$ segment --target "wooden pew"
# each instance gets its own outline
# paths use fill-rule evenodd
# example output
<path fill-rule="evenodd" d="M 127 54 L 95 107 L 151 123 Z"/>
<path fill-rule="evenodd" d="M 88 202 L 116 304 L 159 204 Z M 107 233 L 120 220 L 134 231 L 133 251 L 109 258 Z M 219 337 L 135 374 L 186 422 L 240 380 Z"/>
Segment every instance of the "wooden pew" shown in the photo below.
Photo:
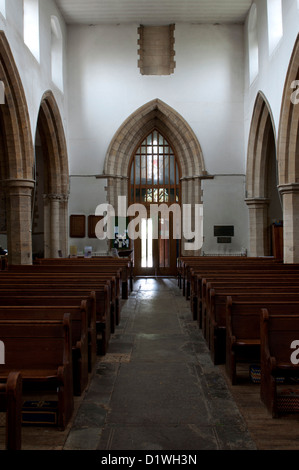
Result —
<path fill-rule="evenodd" d="M 103 298 L 101 302 L 97 302 L 97 312 L 96 321 L 94 321 L 94 317 L 89 313 L 94 310 L 87 308 L 88 322 L 88 340 L 90 352 L 90 360 L 93 365 L 96 351 L 101 351 L 101 354 L 105 354 L 108 350 L 110 335 L 111 337 L 110 318 L 110 307 L 107 289 L 100 293 L 102 294 Z M 15 293 L 18 293 L 18 296 L 27 296 L 31 293 L 32 296 L 48 296 L 48 299 L 56 299 L 54 298 L 69 296 L 79 294 L 81 293 L 81 296 L 87 295 L 87 291 L 85 292 L 81 289 L 77 291 L 76 290 L 64 289 L 52 291 L 45 288 L 41 288 L 35 289 L 33 287 L 24 289 L 15 289 Z M 13 289 L 0 289 L 0 294 L 3 297 L 13 295 Z M 46 304 L 57 303 L 55 300 L 52 301 L 45 299 Z M 98 293 L 97 299 L 98 301 L 99 294 Z"/>
<path fill-rule="evenodd" d="M 198 276 L 198 308 L 200 314 L 198 320 L 199 326 L 203 327 L 205 311 L 205 304 L 207 297 L 207 287 L 210 283 L 221 282 L 225 282 L 229 283 L 233 286 L 236 282 L 253 283 L 257 285 L 262 282 L 274 282 L 278 281 L 283 283 L 289 282 L 298 281 L 299 277 L 299 273 L 285 270 L 272 272 L 260 269 L 256 271 L 249 271 L 227 272 L 225 273 L 221 272 L 214 274 L 209 273 Z"/>
<path fill-rule="evenodd" d="M 10 372 L 4 382 L 0 384 L 0 411 L 6 413 L 6 431 L 5 446 L 6 450 L 21 450 L 22 440 L 21 426 L 22 420 L 22 377 L 20 372 Z"/>
<path fill-rule="evenodd" d="M 90 289 L 94 288 L 96 299 L 96 328 L 100 344 L 98 350 L 105 355 L 108 349 L 111 332 L 114 332 L 117 316 L 116 284 L 114 279 L 112 282 L 105 280 L 98 280 L 96 276 L 89 280 L 85 278 L 83 281 L 76 277 L 60 275 L 30 275 L 30 277 L 27 272 L 24 276 L 16 277 L 9 275 L 0 277 L 0 283 L 1 293 L 4 294 L 3 290 L 12 291 L 18 291 L 22 295 L 26 292 L 34 290 L 36 293 L 45 291 L 45 286 L 50 295 L 61 295 L 65 294 L 70 295 L 85 295 L 90 293 Z"/>
<path fill-rule="evenodd" d="M 24 269 L 22 273 L 6 273 L 2 276 L 0 272 L 0 282 L 1 284 L 13 282 L 16 284 L 19 279 L 19 283 L 34 283 L 39 284 L 42 282 L 47 282 L 52 285 L 68 285 L 73 284 L 77 287 L 80 285 L 88 286 L 90 289 L 95 291 L 102 290 L 104 285 L 108 284 L 111 297 L 110 300 L 112 312 L 111 313 L 114 319 L 112 324 L 119 324 L 120 318 L 120 276 L 118 272 L 116 275 L 105 273 L 98 274 L 94 273 L 90 274 L 86 273 L 82 275 L 79 273 L 54 271 L 49 272 L 45 271 L 41 272 L 29 269 L 29 270 Z"/>
<path fill-rule="evenodd" d="M 281 413 L 279 406 L 279 396 L 277 388 L 277 377 L 282 377 L 286 379 L 294 378 L 299 379 L 299 365 L 292 362 L 291 357 L 292 352 L 291 345 L 293 341 L 299 339 L 299 308 L 296 314 L 291 314 L 288 307 L 279 307 L 279 309 L 272 306 L 270 309 L 264 307 L 261 312 L 260 323 L 261 351 L 261 384 L 260 391 L 261 399 L 271 414 L 273 418 L 277 418 Z"/>
<path fill-rule="evenodd" d="M 299 280 L 296 286 L 292 286 L 288 283 L 284 286 L 278 283 L 266 282 L 261 281 L 258 285 L 256 282 L 237 283 L 232 285 L 220 284 L 220 287 L 216 282 L 216 286 L 212 283 L 212 287 L 208 290 L 209 298 L 209 302 L 207 302 L 204 325 L 205 325 L 204 335 L 211 354 L 212 359 L 215 365 L 225 363 L 226 343 L 226 302 L 227 296 L 231 296 L 234 300 L 238 294 L 248 297 L 256 298 L 255 294 L 261 295 L 274 293 L 275 295 L 280 294 L 284 297 L 289 298 L 289 295 L 295 294 L 299 294 Z"/>
<path fill-rule="evenodd" d="M 96 362 L 97 348 L 96 314 L 95 307 L 95 295 L 94 291 L 89 294 L 85 292 L 74 291 L 72 296 L 70 291 L 61 291 L 59 295 L 52 291 L 45 289 L 44 290 L 26 289 L 26 291 L 13 289 L 9 290 L 2 290 L 0 287 L 0 306 L 17 306 L 48 307 L 63 307 L 64 309 L 69 306 L 73 306 L 78 307 L 85 301 L 87 316 L 88 348 L 88 371 L 92 372 Z"/>
<path fill-rule="evenodd" d="M 63 269 L 70 267 L 73 269 L 79 267 L 84 270 L 95 269 L 99 272 L 105 272 L 110 273 L 121 272 L 122 292 L 122 298 L 127 299 L 130 291 L 133 291 L 133 268 L 131 259 L 127 258 L 99 257 L 88 258 L 80 257 L 75 258 L 48 258 L 36 260 L 34 264 L 38 266 L 50 267 L 50 269 L 63 267 Z M 11 268 L 15 271 L 15 267 Z"/>
<path fill-rule="evenodd" d="M 0 306 L 0 320 L 10 320 L 19 321 L 32 320 L 36 321 L 41 320 L 50 321 L 61 320 L 66 312 L 70 314 L 71 324 L 72 354 L 73 380 L 73 387 L 74 395 L 80 396 L 86 388 L 88 381 L 88 339 L 87 322 L 86 301 L 82 301 L 80 306 L 75 305 L 63 306 L 50 306 L 46 305 L 42 306 L 27 306 L 5 305 Z"/>
<path fill-rule="evenodd" d="M 228 272 L 235 272 L 246 269 L 249 270 L 254 270 L 262 268 L 271 270 L 286 269 L 299 272 L 299 265 L 284 265 L 281 261 L 273 260 L 273 258 L 258 258 L 236 257 L 220 257 L 212 258 L 197 257 L 184 263 L 185 277 L 184 281 L 186 285 L 185 290 L 186 299 L 190 299 L 192 312 L 193 310 L 193 294 L 196 298 L 196 282 L 194 278 L 197 274 L 210 273 L 216 275 L 219 271 Z M 193 314 L 196 318 L 196 313 Z"/>
<path fill-rule="evenodd" d="M 227 297 L 226 330 L 226 370 L 228 377 L 233 385 L 237 383 L 237 378 L 236 367 L 237 363 L 246 362 L 259 362 L 260 358 L 260 314 L 262 308 L 280 308 L 291 313 L 298 313 L 299 305 L 299 301 L 277 300 L 267 299 L 265 294 L 264 298 L 255 301 L 253 300 L 236 301 L 230 296 Z"/>
<path fill-rule="evenodd" d="M 182 278 L 183 296 L 184 294 L 188 300 L 190 293 L 191 277 L 193 272 L 195 271 L 199 272 L 212 269 L 216 271 L 223 269 L 241 266 L 248 266 L 249 268 L 253 265 L 266 265 L 271 266 L 282 265 L 282 262 L 270 257 L 254 257 L 232 256 L 217 256 L 215 257 L 181 257 L 179 261 Z"/>
<path fill-rule="evenodd" d="M 196 288 L 197 290 L 196 278 L 198 274 L 200 275 L 204 273 L 216 274 L 219 272 L 232 272 L 245 269 L 250 270 L 254 270 L 262 268 L 277 269 L 278 266 L 284 266 L 280 263 L 274 263 L 273 260 L 266 259 L 246 258 L 242 257 L 240 258 L 220 261 L 214 260 L 210 260 L 203 262 L 194 262 L 188 266 L 188 270 L 186 272 L 186 295 L 192 302 L 192 295 L 196 296 Z"/>
<path fill-rule="evenodd" d="M 57 285 L 58 281 L 62 285 L 68 285 L 73 284 L 77 287 L 81 285 L 87 286 L 96 291 L 96 296 L 98 291 L 102 291 L 104 285 L 109 284 L 111 313 L 112 318 L 111 323 L 112 332 L 115 327 L 120 321 L 120 276 L 118 272 L 115 276 L 114 274 L 100 273 L 101 274 L 94 273 L 88 274 L 86 271 L 82 276 L 80 272 L 75 273 L 67 271 L 66 272 L 54 271 L 49 272 L 45 271 L 41 272 L 29 269 L 28 271 L 24 269 L 22 273 L 7 274 L 3 276 L 0 275 L 0 280 L 1 284 L 10 282 L 13 280 L 16 284 L 18 279 L 21 283 L 28 282 L 39 284 L 45 281 L 52 285 Z M 38 283 L 36 281 L 38 275 Z"/>
<path fill-rule="evenodd" d="M 72 370 L 71 325 L 70 314 L 65 314 L 62 320 L 44 320 L 40 321 L 28 320 L 0 320 L 1 339 L 5 345 L 5 365 L 0 365 L 0 380 L 6 380 L 10 372 L 19 371 L 22 377 L 22 394 L 52 394 L 58 398 L 58 426 L 64 430 L 73 413 L 74 407 Z"/>

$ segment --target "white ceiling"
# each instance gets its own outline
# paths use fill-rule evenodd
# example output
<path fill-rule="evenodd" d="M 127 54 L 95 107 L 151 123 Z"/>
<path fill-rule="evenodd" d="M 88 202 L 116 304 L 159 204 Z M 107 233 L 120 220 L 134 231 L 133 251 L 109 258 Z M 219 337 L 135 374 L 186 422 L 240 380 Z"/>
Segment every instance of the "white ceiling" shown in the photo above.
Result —
<path fill-rule="evenodd" d="M 65 20 L 69 24 L 110 24 L 133 23 L 148 25 L 152 25 L 180 23 L 243 23 L 253 0 L 55 0 L 55 1 Z"/>

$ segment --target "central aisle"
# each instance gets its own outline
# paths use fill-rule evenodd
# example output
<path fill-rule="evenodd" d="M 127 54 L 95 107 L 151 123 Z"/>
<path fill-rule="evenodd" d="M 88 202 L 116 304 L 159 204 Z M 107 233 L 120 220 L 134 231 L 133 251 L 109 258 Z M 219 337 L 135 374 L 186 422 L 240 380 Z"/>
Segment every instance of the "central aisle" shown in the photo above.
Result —
<path fill-rule="evenodd" d="M 182 295 L 175 279 L 149 278 L 135 280 L 134 291 L 128 300 L 123 303 L 120 324 L 112 338 L 107 355 L 99 359 L 95 373 L 75 420 L 64 449 L 71 450 L 205 450 L 257 449 L 250 435 L 221 374 L 213 364 L 201 333 L 196 324 L 192 319 L 189 304 Z"/>

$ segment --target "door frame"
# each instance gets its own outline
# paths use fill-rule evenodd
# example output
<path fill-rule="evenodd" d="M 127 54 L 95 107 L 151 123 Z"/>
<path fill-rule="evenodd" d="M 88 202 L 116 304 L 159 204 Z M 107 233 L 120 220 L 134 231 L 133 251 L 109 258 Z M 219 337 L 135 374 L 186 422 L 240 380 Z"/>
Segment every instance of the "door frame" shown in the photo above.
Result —
<path fill-rule="evenodd" d="M 176 276 L 177 259 L 180 254 L 181 243 L 179 239 L 173 238 L 173 215 L 170 211 L 169 216 L 169 235 L 167 239 L 169 240 L 169 266 L 160 266 L 160 239 L 160 230 L 158 230 L 159 239 L 153 238 L 152 250 L 153 256 L 153 267 L 141 267 L 141 249 L 142 241 L 140 237 L 139 237 L 132 241 L 134 253 L 134 276 Z M 150 218 L 149 209 L 147 211 L 147 220 Z M 161 219 L 161 215 L 159 212 L 159 220 Z M 142 229 L 139 226 L 140 234 Z"/>

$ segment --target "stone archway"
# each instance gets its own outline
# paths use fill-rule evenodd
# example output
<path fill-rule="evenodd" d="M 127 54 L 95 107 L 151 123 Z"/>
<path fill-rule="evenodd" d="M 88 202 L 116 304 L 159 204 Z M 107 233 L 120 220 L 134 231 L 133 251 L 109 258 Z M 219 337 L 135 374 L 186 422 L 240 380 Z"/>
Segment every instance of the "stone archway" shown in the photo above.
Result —
<path fill-rule="evenodd" d="M 260 91 L 257 96 L 254 108 L 249 136 L 247 162 L 246 181 L 246 203 L 249 209 L 250 251 L 250 256 L 268 256 L 272 254 L 271 241 L 271 223 L 275 217 L 277 220 L 282 218 L 281 206 L 277 189 L 278 183 L 276 180 L 276 146 L 275 129 L 269 104 L 263 94 Z"/>
<path fill-rule="evenodd" d="M 44 231 L 43 235 L 44 241 L 44 257 L 59 257 L 59 250 L 65 257 L 68 251 L 68 209 L 69 187 L 69 175 L 67 149 L 64 131 L 62 121 L 58 107 L 52 92 L 48 91 L 43 96 L 40 107 L 37 124 L 37 128 L 36 149 L 38 139 L 39 149 L 36 153 L 40 161 L 36 161 L 36 166 L 42 169 L 41 173 L 43 181 L 38 182 L 40 187 L 39 192 L 39 198 L 43 197 L 43 215 L 42 213 Z"/>
<path fill-rule="evenodd" d="M 299 220 L 298 216 L 299 210 L 299 104 L 298 95 L 299 73 L 299 36 L 298 34 L 290 61 L 285 83 L 283 94 L 280 118 L 280 123 L 278 135 L 278 151 L 280 190 L 283 200 L 284 222 L 284 263 L 299 263 Z"/>
<path fill-rule="evenodd" d="M 7 39 L 4 32 L 0 30 L 0 79 L 4 85 L 5 97 L 5 103 L 0 105 L 0 159 L 1 163 L 0 176 L 1 181 L 2 215 L 1 225 L 7 235 L 8 260 L 10 264 L 32 264 L 31 219 L 32 193 L 34 185 L 34 177 L 33 173 L 34 163 L 34 155 L 29 114 L 23 86 Z"/>
<path fill-rule="evenodd" d="M 191 128 L 179 113 L 159 99 L 155 99 L 136 110 L 124 123 L 119 129 L 115 135 L 110 145 L 106 156 L 104 168 L 104 174 L 107 178 L 108 203 L 117 208 L 118 195 L 128 196 L 128 175 L 131 159 L 134 152 L 141 140 L 154 129 L 162 133 L 165 137 L 172 145 L 174 149 L 181 168 L 181 204 L 201 204 L 202 200 L 201 180 L 207 177 L 202 151 L 196 136 Z M 193 251 L 192 254 L 198 254 Z"/>

